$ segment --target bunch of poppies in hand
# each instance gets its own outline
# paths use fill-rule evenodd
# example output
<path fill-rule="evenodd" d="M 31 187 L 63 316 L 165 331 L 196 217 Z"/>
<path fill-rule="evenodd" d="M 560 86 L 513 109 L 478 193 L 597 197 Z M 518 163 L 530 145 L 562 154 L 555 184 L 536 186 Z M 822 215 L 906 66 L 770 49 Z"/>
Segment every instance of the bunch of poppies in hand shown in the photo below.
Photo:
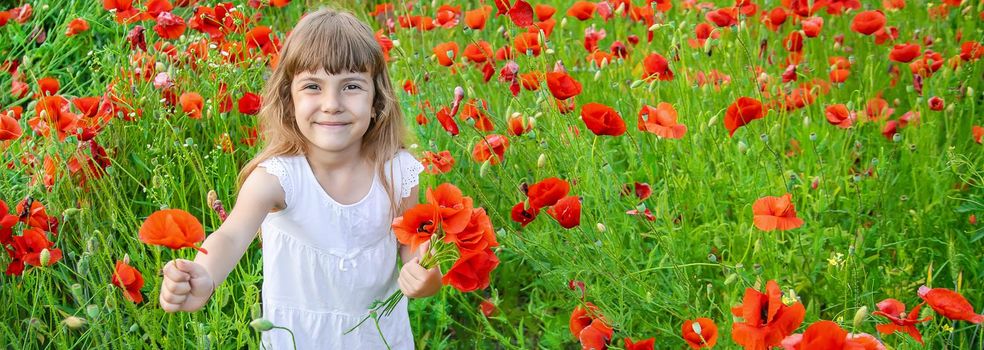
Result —
<path fill-rule="evenodd" d="M 420 260 L 420 265 L 426 269 L 454 262 L 444 275 L 441 282 L 445 285 L 449 285 L 462 292 L 469 292 L 486 288 L 489 284 L 490 273 L 498 266 L 499 260 L 492 249 L 498 245 L 490 219 L 484 208 L 474 208 L 472 199 L 463 195 L 460 189 L 448 182 L 426 191 L 426 202 L 410 207 L 403 215 L 394 219 L 392 227 L 399 242 L 410 247 L 413 252 L 422 244 L 430 241 L 431 247 Z M 353 330 L 369 318 L 389 315 L 404 296 L 402 292 L 398 290 L 385 301 L 377 301 L 371 305 L 369 315 L 347 332 Z"/>

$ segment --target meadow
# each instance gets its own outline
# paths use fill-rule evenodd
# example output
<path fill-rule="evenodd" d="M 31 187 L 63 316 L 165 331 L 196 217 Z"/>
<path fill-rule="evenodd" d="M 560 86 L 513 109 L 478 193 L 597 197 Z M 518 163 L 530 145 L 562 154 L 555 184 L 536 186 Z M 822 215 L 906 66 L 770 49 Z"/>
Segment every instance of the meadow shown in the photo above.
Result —
<path fill-rule="evenodd" d="M 446 286 L 437 296 L 410 301 L 411 326 L 419 349 L 601 349 L 767 348 L 810 349 L 984 349 L 984 222 L 984 96 L 984 1 L 797 1 L 546 1 L 498 0 L 455 2 L 336 3 L 371 24 L 385 53 L 409 134 L 407 149 L 427 167 L 420 180 L 421 193 L 449 182 L 487 211 L 496 235 L 498 263 L 486 288 L 464 293 Z M 261 242 L 257 239 L 203 311 L 169 314 L 159 308 L 160 269 L 173 258 L 194 259 L 195 249 L 174 250 L 142 242 L 137 233 L 150 214 L 169 208 L 185 210 L 199 220 L 206 235 L 216 230 L 235 201 L 237 172 L 264 144 L 256 126 L 262 87 L 278 59 L 280 45 L 301 15 L 321 6 L 314 1 L 262 0 L 219 2 L 207 0 L 16 0 L 0 4 L 0 247 L 0 347 L 18 349 L 187 348 L 258 348 L 262 270 Z"/>

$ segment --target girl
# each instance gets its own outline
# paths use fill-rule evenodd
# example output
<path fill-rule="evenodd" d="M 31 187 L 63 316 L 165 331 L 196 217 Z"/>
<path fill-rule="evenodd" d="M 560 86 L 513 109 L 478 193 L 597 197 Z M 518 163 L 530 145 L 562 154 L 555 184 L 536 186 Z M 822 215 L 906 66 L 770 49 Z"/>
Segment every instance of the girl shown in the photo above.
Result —
<path fill-rule="evenodd" d="M 419 265 L 421 251 L 413 252 L 398 244 L 391 230 L 392 218 L 418 201 L 418 175 L 424 167 L 403 148 L 404 120 L 391 85 L 384 56 L 369 26 L 347 13 L 321 9 L 302 18 L 285 41 L 279 63 L 265 86 L 260 120 L 266 143 L 261 152 L 240 171 L 238 201 L 225 222 L 201 244 L 210 254 L 198 254 L 193 262 L 179 259 L 166 263 L 159 301 L 164 311 L 196 311 L 203 307 L 247 249 L 258 229 L 262 228 L 263 281 L 262 300 L 264 317 L 276 325 L 291 329 L 298 349 L 379 349 L 385 346 L 379 330 L 393 349 L 412 349 L 413 341 L 404 300 L 389 317 L 382 317 L 377 331 L 374 322 L 366 322 L 349 334 L 342 334 L 364 317 L 373 301 L 385 299 L 399 287 L 408 297 L 426 297 L 435 294 L 441 286 L 441 271 L 437 268 L 427 270 Z M 262 333 L 263 346 L 274 349 L 293 349 L 292 338 L 289 332 L 276 329 Z M 397 271 L 397 249 L 404 263 Z"/>

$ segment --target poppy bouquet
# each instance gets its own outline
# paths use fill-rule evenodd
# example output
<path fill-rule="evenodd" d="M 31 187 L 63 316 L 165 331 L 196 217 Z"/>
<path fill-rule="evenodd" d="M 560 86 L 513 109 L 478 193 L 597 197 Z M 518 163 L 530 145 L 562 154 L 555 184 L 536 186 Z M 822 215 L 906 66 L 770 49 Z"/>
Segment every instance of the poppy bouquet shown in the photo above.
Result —
<path fill-rule="evenodd" d="M 472 199 L 463 195 L 460 189 L 448 182 L 426 191 L 426 202 L 415 205 L 393 220 L 392 227 L 398 241 L 414 251 L 424 243 L 430 242 L 430 249 L 421 257 L 420 265 L 426 269 L 451 264 L 451 268 L 442 276 L 442 283 L 463 292 L 469 292 L 486 288 L 489 284 L 490 273 L 498 266 L 499 260 L 492 248 L 498 246 L 490 219 L 484 208 L 474 208 Z M 389 315 L 404 296 L 399 290 L 383 301 L 377 301 L 370 305 L 369 314 L 345 333 L 350 332 L 370 318 L 378 322 L 378 317 Z"/>

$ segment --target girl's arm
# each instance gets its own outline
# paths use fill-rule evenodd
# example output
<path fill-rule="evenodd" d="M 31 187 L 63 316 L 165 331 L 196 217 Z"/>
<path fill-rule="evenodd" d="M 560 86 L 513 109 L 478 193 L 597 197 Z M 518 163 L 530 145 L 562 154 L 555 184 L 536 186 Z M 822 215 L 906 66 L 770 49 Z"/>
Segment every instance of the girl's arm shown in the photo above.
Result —
<path fill-rule="evenodd" d="M 284 203 L 285 194 L 276 177 L 257 167 L 250 175 L 241 187 L 236 202 L 229 215 L 219 228 L 207 237 L 201 246 L 210 253 L 204 254 L 199 252 L 193 262 L 181 259 L 172 260 L 164 268 L 164 281 L 161 288 L 160 302 L 163 309 L 168 312 L 181 311 L 197 311 L 205 305 L 216 287 L 222 283 L 238 262 L 256 235 L 260 225 L 270 210 Z"/>

